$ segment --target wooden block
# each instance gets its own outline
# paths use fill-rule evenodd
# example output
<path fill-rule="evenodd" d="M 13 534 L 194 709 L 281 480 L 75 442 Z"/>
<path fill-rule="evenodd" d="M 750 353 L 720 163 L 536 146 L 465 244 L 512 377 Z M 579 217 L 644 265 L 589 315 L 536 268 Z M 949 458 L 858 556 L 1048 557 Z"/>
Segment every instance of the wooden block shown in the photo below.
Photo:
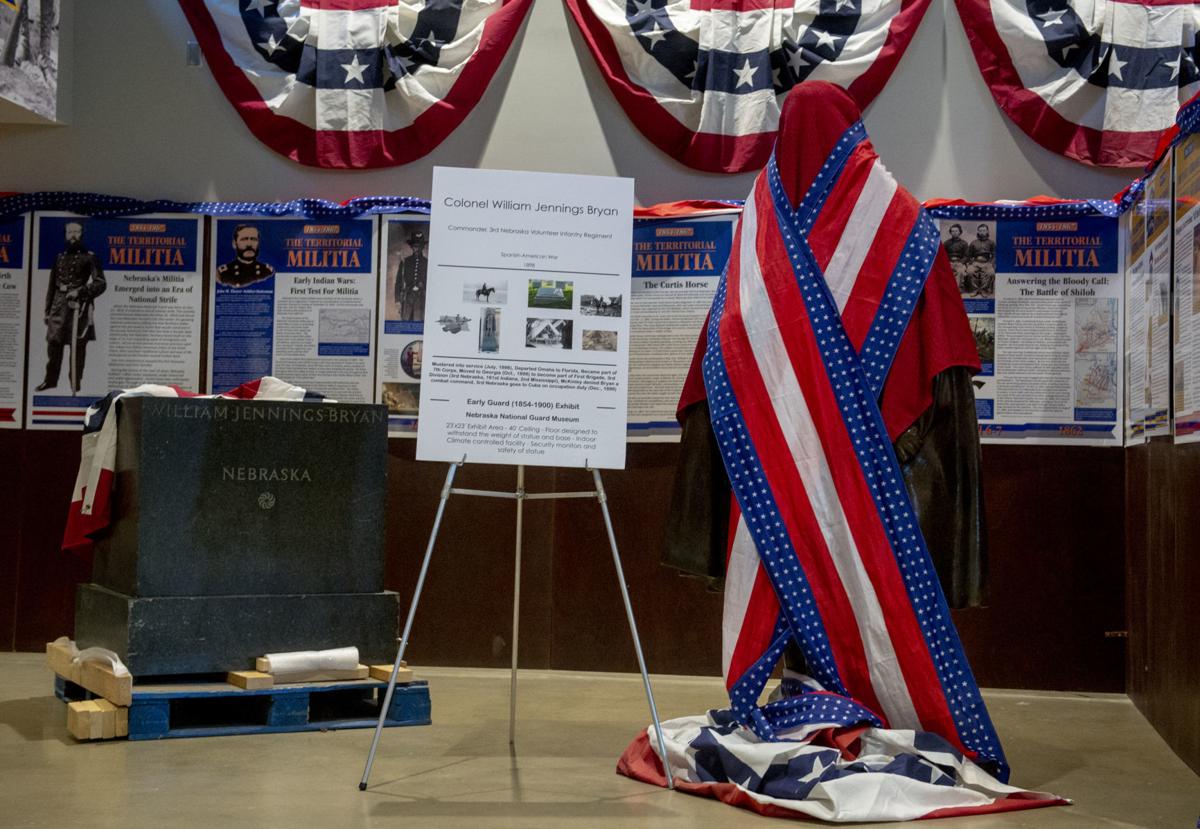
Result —
<path fill-rule="evenodd" d="M 271 674 L 259 671 L 235 671 L 227 673 L 227 681 L 231 684 L 247 690 L 269 689 L 273 687 L 274 680 Z"/>
<path fill-rule="evenodd" d="M 46 648 L 48 666 L 54 673 L 119 706 L 130 706 L 132 696 L 132 676 L 128 675 L 117 677 L 110 666 L 102 662 L 90 661 L 79 664 L 74 663 L 72 653 L 68 647 L 54 643 L 47 643 Z"/>
<path fill-rule="evenodd" d="M 118 706 L 116 712 L 116 717 L 115 736 L 119 738 L 128 736 L 129 732 L 128 724 L 129 716 L 129 708 L 122 706 Z"/>
<path fill-rule="evenodd" d="M 385 682 L 389 681 L 393 667 L 393 664 L 370 665 L 370 678 Z M 397 684 L 408 684 L 412 682 L 414 678 L 412 669 L 408 668 L 406 662 L 402 661 L 401 666 L 397 673 Z"/>
<path fill-rule="evenodd" d="M 80 666 L 73 663 L 71 650 L 66 646 L 51 642 L 46 644 L 47 666 L 56 674 L 76 684 L 80 684 Z"/>
<path fill-rule="evenodd" d="M 110 739 L 118 736 L 118 711 L 122 710 L 127 713 L 128 709 L 121 709 L 106 700 L 101 699 L 68 703 L 68 730 L 76 739 L 84 740 Z M 125 729 L 127 735 L 127 725 Z"/>
<path fill-rule="evenodd" d="M 131 703 L 132 697 L 132 676 L 128 674 L 119 677 L 114 674 L 112 668 L 106 663 L 94 661 L 87 661 L 82 664 L 78 683 L 88 690 L 100 696 L 116 705 L 128 707 Z"/>
<path fill-rule="evenodd" d="M 265 657 L 258 657 L 255 661 L 255 670 L 259 672 L 270 673 L 270 660 Z"/>
<path fill-rule="evenodd" d="M 93 701 L 99 710 L 99 717 L 101 724 L 101 739 L 113 739 L 116 735 L 117 707 L 107 700 L 101 699 Z"/>
<path fill-rule="evenodd" d="M 368 667 L 360 664 L 356 668 L 343 670 L 316 670 L 283 674 L 279 673 L 270 674 L 276 685 L 287 684 L 334 681 L 359 680 L 368 678 L 369 672 Z"/>

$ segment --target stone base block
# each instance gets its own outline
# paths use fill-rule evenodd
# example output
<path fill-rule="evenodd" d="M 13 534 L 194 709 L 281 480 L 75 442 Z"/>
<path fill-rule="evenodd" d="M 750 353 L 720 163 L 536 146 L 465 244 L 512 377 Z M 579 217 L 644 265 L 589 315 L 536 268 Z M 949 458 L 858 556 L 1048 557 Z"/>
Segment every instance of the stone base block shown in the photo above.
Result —
<path fill-rule="evenodd" d="M 253 669 L 256 658 L 267 653 L 357 646 L 361 663 L 386 662 L 395 658 L 398 629 L 398 598 L 395 592 L 336 594 L 258 595 L 136 598 L 93 584 L 82 584 L 77 591 L 75 639 L 79 649 L 95 646 L 108 648 L 120 656 L 134 676 L 211 673 Z"/>

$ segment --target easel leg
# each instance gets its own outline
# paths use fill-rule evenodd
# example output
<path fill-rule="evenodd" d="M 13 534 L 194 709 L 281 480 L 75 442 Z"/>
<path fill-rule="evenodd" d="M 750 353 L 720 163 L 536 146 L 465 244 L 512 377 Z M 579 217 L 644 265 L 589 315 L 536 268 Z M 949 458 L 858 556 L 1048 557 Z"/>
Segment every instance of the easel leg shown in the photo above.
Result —
<path fill-rule="evenodd" d="M 403 659 L 428 568 L 446 505 L 458 465 L 453 463 L 449 467 L 423 561 L 391 674 L 389 680 L 364 771 L 359 786 L 360 791 L 366 790 L 384 725 L 394 692 L 398 670 Z"/>
<path fill-rule="evenodd" d="M 673 776 L 668 757 L 665 740 L 655 702 L 634 617 L 609 511 L 606 495 L 598 469 L 592 469 L 597 496 L 602 512 L 625 609 L 646 694 L 664 768 L 668 788 L 673 789 Z"/>
<path fill-rule="evenodd" d="M 516 719 L 519 625 L 520 591 L 521 580 L 522 550 L 524 487 L 524 465 L 517 465 L 515 557 L 512 632 L 510 699 L 510 712 L 509 745 L 515 747 L 515 723 Z"/>

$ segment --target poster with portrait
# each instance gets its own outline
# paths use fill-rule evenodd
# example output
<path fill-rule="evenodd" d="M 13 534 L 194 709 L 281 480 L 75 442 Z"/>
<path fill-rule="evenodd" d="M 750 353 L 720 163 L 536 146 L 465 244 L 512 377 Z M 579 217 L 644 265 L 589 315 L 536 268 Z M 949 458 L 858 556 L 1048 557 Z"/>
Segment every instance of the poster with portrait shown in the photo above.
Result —
<path fill-rule="evenodd" d="M 201 269 L 202 217 L 191 215 L 148 215 L 126 218 L 89 218 L 58 212 L 34 214 L 28 345 L 26 421 L 31 429 L 79 429 L 88 406 L 111 391 L 149 383 L 177 386 L 187 391 L 199 391 L 203 291 Z"/>
<path fill-rule="evenodd" d="M 959 210 L 954 218 L 942 218 L 938 225 L 978 349 L 982 370 L 973 380 L 981 440 L 996 443 L 1059 443 L 1121 446 L 1122 350 L 1120 242 L 1116 220 L 1101 216 L 1027 217 L 1015 209 L 1011 218 L 998 218 L 995 210 L 984 206 L 973 219 L 969 210 Z"/>
<path fill-rule="evenodd" d="M 741 211 L 735 208 L 710 215 L 635 219 L 633 231 L 632 281 L 628 306 L 630 331 L 628 439 L 647 442 L 679 440 L 680 428 L 674 414 L 700 331 L 703 326 L 732 245 L 732 231 Z M 581 313 L 595 316 L 617 316 L 623 312 L 621 297 L 584 296 L 581 300 Z"/>
<path fill-rule="evenodd" d="M 341 402 L 365 403 L 373 400 L 376 222 L 373 218 L 328 221 L 250 217 L 215 219 L 212 224 L 209 347 L 209 385 L 217 393 L 268 374 Z"/>
<path fill-rule="evenodd" d="M 413 215 L 382 215 L 381 266 L 379 276 L 378 352 L 377 356 L 375 402 L 387 405 L 389 437 L 416 437 L 423 357 L 424 319 L 428 264 L 429 216 Z M 464 301 L 483 306 L 497 296 L 497 291 L 507 292 L 507 283 L 502 287 L 482 279 L 464 288 Z"/>
<path fill-rule="evenodd" d="M 24 414 L 24 378 L 28 292 L 27 253 L 30 229 L 30 215 L 0 221 L 0 429 L 21 427 Z"/>

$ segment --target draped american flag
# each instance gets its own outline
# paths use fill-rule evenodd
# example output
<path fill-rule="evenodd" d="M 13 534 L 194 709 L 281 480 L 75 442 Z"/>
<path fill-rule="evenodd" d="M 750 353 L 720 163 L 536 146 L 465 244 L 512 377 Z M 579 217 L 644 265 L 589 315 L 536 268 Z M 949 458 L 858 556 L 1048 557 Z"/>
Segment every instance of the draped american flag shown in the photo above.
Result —
<path fill-rule="evenodd" d="M 747 198 L 728 265 L 714 298 L 701 366 L 713 430 L 735 498 L 725 588 L 723 659 L 730 709 L 664 723 L 668 755 L 678 787 L 767 814 L 799 814 L 839 821 L 895 820 L 1007 810 L 1063 803 L 1059 797 L 1007 787 L 1006 759 L 961 646 L 904 484 L 878 400 L 931 271 L 940 266 L 938 230 L 919 203 L 895 181 L 877 157 L 859 120 L 840 135 L 797 207 L 792 206 L 773 155 Z M 649 782 L 665 783 L 661 759 L 647 731 L 627 749 L 618 770 Z M 788 643 L 796 643 L 806 660 L 808 675 L 785 673 L 783 696 L 762 706 L 757 703 Z"/>
<path fill-rule="evenodd" d="M 806 80 L 829 80 L 848 90 L 861 108 L 870 103 L 885 84 L 908 45 L 929 4 L 929 0 L 565 0 L 613 94 L 639 130 L 664 151 L 691 167 L 708 171 L 733 173 L 762 168 L 772 148 L 783 98 L 797 84 Z"/>
<path fill-rule="evenodd" d="M 1173 126 L 1177 109 L 1200 90 L 1197 33 L 1200 29 L 1200 9 L 1195 2 L 1170 0 L 955 0 L 980 70 L 1000 108 L 1027 134 L 1051 150 L 1089 164 L 1140 167 L 1155 159 L 1159 136 Z"/>
<path fill-rule="evenodd" d="M 877 402 L 901 337 L 939 249 L 938 229 L 912 196 L 899 187 L 872 150 L 860 121 L 846 131 L 797 210 L 792 210 L 773 163 L 759 176 L 745 208 L 727 272 L 714 301 L 703 368 L 714 429 L 740 510 L 731 547 L 725 606 L 725 670 L 733 711 L 771 736 L 772 724 L 756 707 L 757 698 L 788 641 L 798 641 L 813 677 L 823 689 L 858 700 L 889 727 L 938 732 L 960 751 L 992 763 L 1003 778 L 1006 773 L 1002 752 L 961 647 L 907 493 Z M 834 233 L 839 241 L 819 260 L 806 237 Z M 791 262 L 791 269 L 763 267 L 762 260 Z M 870 278 L 877 267 L 889 272 L 886 278 Z"/>
<path fill-rule="evenodd" d="M 269 147 L 301 163 L 325 167 L 367 168 L 403 164 L 427 154 L 460 124 L 480 99 L 517 32 L 533 0 L 207 0 L 179 0 L 216 80 L 252 132 Z"/>
<path fill-rule="evenodd" d="M 146 384 L 123 390 L 114 390 L 88 408 L 85 418 L 81 447 L 81 459 L 69 509 L 62 547 L 64 551 L 86 554 L 93 549 L 92 535 L 107 528 L 111 515 L 111 494 L 115 479 L 119 407 L 119 400 L 131 397 L 213 397 L 242 400 L 268 400 L 323 401 L 324 396 L 268 376 L 241 385 L 227 392 L 216 395 L 198 395 L 170 385 Z"/>

